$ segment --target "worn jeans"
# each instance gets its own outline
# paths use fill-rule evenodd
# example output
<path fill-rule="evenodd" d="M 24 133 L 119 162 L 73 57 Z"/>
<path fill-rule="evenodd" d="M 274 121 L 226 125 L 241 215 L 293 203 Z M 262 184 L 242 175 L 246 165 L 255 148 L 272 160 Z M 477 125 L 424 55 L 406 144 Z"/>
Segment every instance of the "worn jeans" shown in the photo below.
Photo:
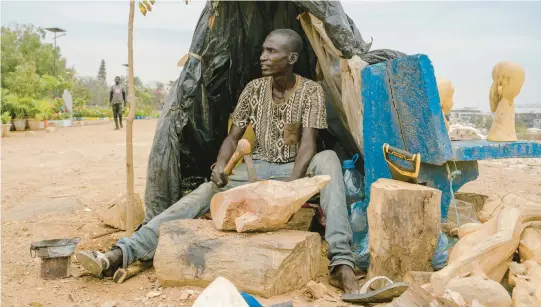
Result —
<path fill-rule="evenodd" d="M 234 175 L 230 176 L 228 184 L 221 189 L 211 182 L 204 183 L 151 220 L 137 231 L 129 238 L 121 238 L 115 245 L 123 250 L 123 268 L 138 260 L 149 260 L 153 258 L 158 244 L 159 226 L 166 221 L 197 218 L 209 211 L 211 198 L 217 193 L 248 183 L 246 165 L 242 164 L 235 169 Z M 344 264 L 354 268 L 354 257 L 351 249 L 352 231 L 348 218 L 341 164 L 334 151 L 324 151 L 315 155 L 309 165 L 306 176 L 325 175 L 330 175 L 332 179 L 320 193 L 320 204 L 326 216 L 326 227 L 325 238 L 329 246 L 330 269 L 337 265 Z M 278 164 L 254 159 L 254 165 L 259 179 L 283 180 L 289 178 L 293 171 L 294 163 Z"/>

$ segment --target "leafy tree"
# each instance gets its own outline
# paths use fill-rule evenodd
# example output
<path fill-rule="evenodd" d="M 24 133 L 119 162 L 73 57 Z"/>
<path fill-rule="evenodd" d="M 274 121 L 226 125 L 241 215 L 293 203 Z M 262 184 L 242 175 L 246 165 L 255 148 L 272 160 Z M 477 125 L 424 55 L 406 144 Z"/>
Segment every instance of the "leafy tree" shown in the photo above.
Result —
<path fill-rule="evenodd" d="M 34 63 L 35 71 L 37 75 L 53 75 L 54 55 L 54 48 L 52 44 L 43 42 L 46 33 L 43 29 L 30 25 L 17 25 L 10 27 L 1 27 L 1 73 L 1 86 L 5 87 L 4 82 L 9 73 L 14 72 L 18 66 L 25 64 Z M 67 77 L 66 61 L 61 55 L 60 50 L 57 46 L 56 52 L 57 56 L 56 67 L 57 76 Z"/>
<path fill-rule="evenodd" d="M 106 66 L 104 59 L 102 59 L 100 65 L 97 77 L 97 79 L 106 83 L 107 79 Z"/>
<path fill-rule="evenodd" d="M 7 76 L 2 76 L 4 79 L 5 87 L 9 89 L 12 93 L 20 97 L 27 97 L 36 98 L 40 96 L 41 92 L 41 88 L 40 77 L 37 73 L 35 64 L 33 62 L 30 62 L 18 65 L 17 65 L 12 72 L 7 73 Z"/>

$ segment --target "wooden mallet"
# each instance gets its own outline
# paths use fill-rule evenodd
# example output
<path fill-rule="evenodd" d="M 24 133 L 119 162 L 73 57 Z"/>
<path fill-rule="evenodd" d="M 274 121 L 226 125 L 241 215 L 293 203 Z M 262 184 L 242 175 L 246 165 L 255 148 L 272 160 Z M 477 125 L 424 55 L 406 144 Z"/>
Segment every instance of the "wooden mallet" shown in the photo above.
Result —
<path fill-rule="evenodd" d="M 238 143 L 236 150 L 233 154 L 228 163 L 224 169 L 224 172 L 226 176 L 228 176 L 232 174 L 234 168 L 237 164 L 245 155 L 249 155 L 251 152 L 251 146 L 248 140 L 244 139 L 240 139 Z"/>

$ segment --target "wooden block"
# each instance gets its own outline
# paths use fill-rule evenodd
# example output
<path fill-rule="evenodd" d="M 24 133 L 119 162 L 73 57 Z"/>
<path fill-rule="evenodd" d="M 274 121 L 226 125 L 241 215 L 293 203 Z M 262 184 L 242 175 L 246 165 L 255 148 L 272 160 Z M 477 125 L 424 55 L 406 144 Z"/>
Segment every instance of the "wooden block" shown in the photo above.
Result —
<path fill-rule="evenodd" d="M 452 279 L 447 285 L 447 289 L 454 291 L 460 294 L 469 307 L 475 299 L 480 303 L 485 306 L 511 307 L 512 305 L 511 297 L 507 291 L 501 284 L 486 277 L 478 276 L 472 276 L 468 277 Z"/>
<path fill-rule="evenodd" d="M 488 198 L 488 196 L 483 194 L 472 193 L 462 192 L 456 192 L 454 197 L 458 200 L 460 200 L 468 202 L 474 205 L 476 212 L 480 212 Z"/>
<path fill-rule="evenodd" d="M 415 285 L 420 286 L 430 283 L 430 279 L 433 272 L 413 271 L 409 271 L 407 272 L 406 272 L 403 278 L 403 281 L 411 285 Z"/>
<path fill-rule="evenodd" d="M 406 271 L 432 271 L 431 260 L 434 254 L 440 229 L 440 207 L 441 191 L 429 187 L 388 179 L 380 179 L 371 185 L 371 198 L 368 209 L 369 239 L 371 260 L 367 278 L 384 275 L 395 281 L 402 281 Z M 382 285 L 375 285 L 376 289 Z"/>
<path fill-rule="evenodd" d="M 521 239 L 519 245 L 519 253 L 521 261 L 522 262 L 529 260 L 535 261 L 541 264 L 541 232 L 540 230 L 528 227 L 528 228 L 524 229 L 521 235 Z"/>
<path fill-rule="evenodd" d="M 471 272 L 474 266 L 480 266 L 481 270 L 491 279 L 499 283 L 503 278 L 508 268 L 513 255 L 519 245 L 520 235 L 523 228 L 522 223 L 521 212 L 516 208 L 508 206 L 504 208 L 499 214 L 483 224 L 475 231 L 471 232 L 460 239 L 455 245 L 449 257 L 448 264 L 445 268 L 433 274 L 431 278 L 431 284 L 436 294 L 440 295 L 444 293 L 448 281 L 455 277 L 465 273 Z"/>
<path fill-rule="evenodd" d="M 309 231 L 310 226 L 317 209 L 313 208 L 301 208 L 298 212 L 294 214 L 286 225 L 285 229 L 305 231 Z"/>
<path fill-rule="evenodd" d="M 331 178 L 325 175 L 304 178 L 288 182 L 284 182 L 272 180 L 261 181 L 241 186 L 217 194 L 211 199 L 210 210 L 215 227 L 220 230 L 234 230 L 238 232 L 255 231 L 266 231 L 284 228 L 287 222 L 302 206 L 308 200 L 326 186 Z"/>
<path fill-rule="evenodd" d="M 204 287 L 220 276 L 227 278 L 239 289 L 255 295 L 259 295 L 266 298 L 299 289 L 316 277 L 320 255 L 321 242 L 320 236 L 316 233 L 288 230 L 282 230 L 270 233 L 246 233 L 224 232 L 215 229 L 211 220 L 178 220 L 162 224 L 159 233 L 159 241 L 154 260 L 154 265 L 158 279 L 165 286 L 181 286 L 188 285 Z"/>
<path fill-rule="evenodd" d="M 411 285 L 402 295 L 395 299 L 390 303 L 385 304 L 379 306 L 384 307 L 401 307 L 405 306 L 410 307 L 415 307 L 438 306 L 442 305 L 437 303 L 436 299 L 426 290 L 416 285 Z M 431 302 L 436 302 L 436 305 L 432 305 Z"/>

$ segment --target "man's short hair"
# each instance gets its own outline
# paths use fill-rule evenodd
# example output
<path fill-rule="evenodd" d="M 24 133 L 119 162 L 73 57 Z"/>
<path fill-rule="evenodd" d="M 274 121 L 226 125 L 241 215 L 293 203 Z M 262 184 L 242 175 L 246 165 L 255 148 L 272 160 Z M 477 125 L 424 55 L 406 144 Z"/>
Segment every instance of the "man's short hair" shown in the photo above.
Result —
<path fill-rule="evenodd" d="M 291 46 L 291 50 L 289 51 L 299 53 L 302 51 L 303 47 L 303 42 L 301 36 L 295 31 L 291 29 L 277 29 L 272 31 L 269 35 L 280 35 L 287 38 L 290 46 Z"/>

